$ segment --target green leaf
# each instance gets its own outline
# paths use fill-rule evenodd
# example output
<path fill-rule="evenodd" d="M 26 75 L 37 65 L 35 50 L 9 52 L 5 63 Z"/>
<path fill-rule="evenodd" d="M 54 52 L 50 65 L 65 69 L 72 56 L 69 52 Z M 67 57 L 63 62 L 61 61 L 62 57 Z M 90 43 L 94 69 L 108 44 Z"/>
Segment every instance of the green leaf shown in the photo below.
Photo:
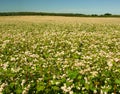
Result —
<path fill-rule="evenodd" d="M 52 87 L 54 91 L 55 89 L 56 91 L 59 90 L 59 87 L 55 86 Z"/>
<path fill-rule="evenodd" d="M 22 92 L 23 91 L 19 88 L 17 88 L 16 93 L 17 94 L 21 94 Z"/>
<path fill-rule="evenodd" d="M 78 71 L 68 71 L 68 75 L 71 79 L 75 79 L 77 77 L 78 73 Z"/>
<path fill-rule="evenodd" d="M 81 80 L 82 78 L 82 76 L 80 74 L 77 79 Z"/>
<path fill-rule="evenodd" d="M 74 83 L 67 81 L 66 84 L 68 86 L 69 86 Z"/>
<path fill-rule="evenodd" d="M 11 84 L 10 82 L 10 86 L 13 90 L 15 84 L 14 83 L 13 81 Z"/>
<path fill-rule="evenodd" d="M 38 86 L 37 89 L 37 91 L 42 91 L 46 88 L 43 86 Z"/>
<path fill-rule="evenodd" d="M 115 83 L 120 85 L 120 79 L 116 79 L 115 82 Z"/>
<path fill-rule="evenodd" d="M 74 54 L 71 56 L 75 59 L 80 59 L 80 56 L 76 54 Z"/>
<path fill-rule="evenodd" d="M 89 85 L 90 90 L 94 91 L 96 89 L 92 83 Z"/>
<path fill-rule="evenodd" d="M 85 87 L 88 91 L 89 89 L 89 84 L 85 84 Z"/>

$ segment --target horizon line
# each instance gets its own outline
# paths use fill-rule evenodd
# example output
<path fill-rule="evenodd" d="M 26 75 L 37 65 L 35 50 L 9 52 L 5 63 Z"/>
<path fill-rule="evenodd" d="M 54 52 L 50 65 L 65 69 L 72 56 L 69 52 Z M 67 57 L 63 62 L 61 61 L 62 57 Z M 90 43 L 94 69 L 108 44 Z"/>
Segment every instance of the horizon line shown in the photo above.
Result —
<path fill-rule="evenodd" d="M 0 13 L 26 13 L 24 12 L 29 13 L 47 13 L 60 14 L 77 14 L 90 15 L 103 15 L 108 13 L 109 14 L 116 15 L 120 15 L 120 14 L 116 14 L 108 12 L 102 13 L 81 13 L 75 12 L 77 13 L 73 12 L 54 12 L 40 11 L 0 11 Z"/>

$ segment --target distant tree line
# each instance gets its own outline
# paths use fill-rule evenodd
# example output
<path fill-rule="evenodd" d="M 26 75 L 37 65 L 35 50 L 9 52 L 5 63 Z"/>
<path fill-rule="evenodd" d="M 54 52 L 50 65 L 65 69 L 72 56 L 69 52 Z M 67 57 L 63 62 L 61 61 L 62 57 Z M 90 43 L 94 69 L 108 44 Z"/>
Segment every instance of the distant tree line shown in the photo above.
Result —
<path fill-rule="evenodd" d="M 109 13 L 106 13 L 102 15 L 94 14 L 89 15 L 76 13 L 53 13 L 39 12 L 0 12 L 0 16 L 32 16 L 33 15 L 40 16 L 38 15 L 43 16 L 67 16 L 74 17 L 72 16 L 77 17 L 120 17 L 120 15 L 113 15 Z"/>

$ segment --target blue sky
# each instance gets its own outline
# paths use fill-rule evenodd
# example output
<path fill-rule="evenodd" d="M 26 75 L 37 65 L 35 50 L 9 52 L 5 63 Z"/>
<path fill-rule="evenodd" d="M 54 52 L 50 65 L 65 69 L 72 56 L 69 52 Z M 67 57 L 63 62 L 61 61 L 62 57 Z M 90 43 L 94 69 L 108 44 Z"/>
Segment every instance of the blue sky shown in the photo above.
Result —
<path fill-rule="evenodd" d="M 74 13 L 92 14 L 100 14 L 109 13 L 107 12 L 114 14 L 120 14 L 120 0 L 0 0 L 0 12 L 18 12 L 23 11 L 23 12 L 27 11 L 36 12 L 53 12 Z"/>

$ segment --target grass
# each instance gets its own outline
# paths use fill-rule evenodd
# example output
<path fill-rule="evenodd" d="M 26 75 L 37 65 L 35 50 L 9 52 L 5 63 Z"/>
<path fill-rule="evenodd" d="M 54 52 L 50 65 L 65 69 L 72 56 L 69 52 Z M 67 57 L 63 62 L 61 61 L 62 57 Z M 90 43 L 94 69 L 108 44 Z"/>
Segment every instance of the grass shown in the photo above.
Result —
<path fill-rule="evenodd" d="M 64 17 L 32 16 L 17 16 L 11 17 L 0 17 L 0 93 L 7 94 L 13 93 L 14 94 L 99 94 L 112 93 L 116 94 L 120 93 L 120 46 L 119 48 L 120 42 L 120 23 L 119 25 L 120 19 L 118 18 L 88 18 Z"/>

